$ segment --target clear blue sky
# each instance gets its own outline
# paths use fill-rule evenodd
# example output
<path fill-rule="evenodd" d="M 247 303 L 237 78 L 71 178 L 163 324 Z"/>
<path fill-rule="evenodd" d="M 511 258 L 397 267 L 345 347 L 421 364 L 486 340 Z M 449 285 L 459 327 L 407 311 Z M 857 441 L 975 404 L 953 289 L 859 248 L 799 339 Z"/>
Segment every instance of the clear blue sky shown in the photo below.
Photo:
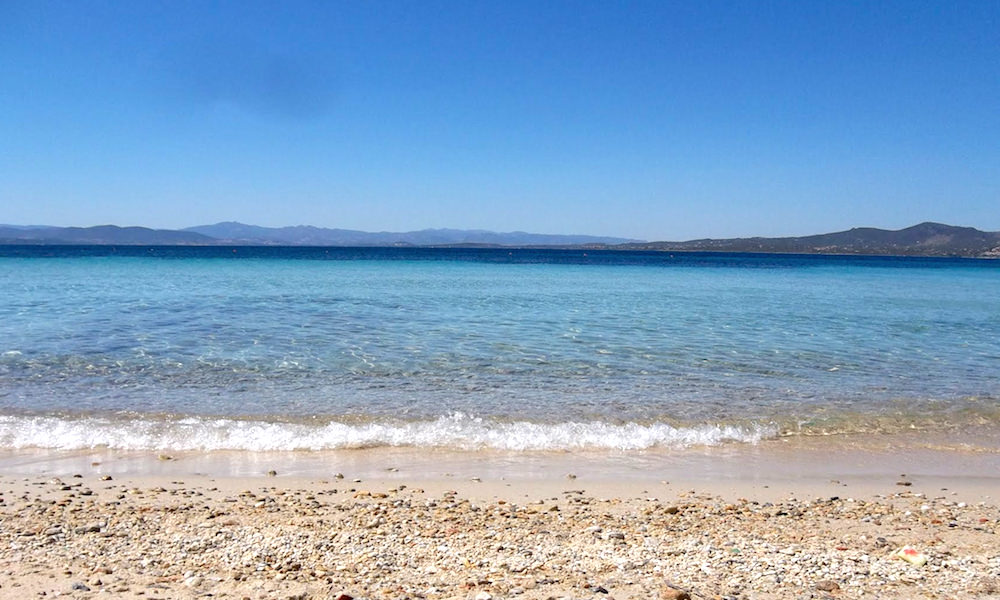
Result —
<path fill-rule="evenodd" d="M 614 235 L 654 240 L 828 232 L 858 225 L 899 228 L 927 219 L 1000 231 L 1000 2 L 703 1 L 603 2 L 533 1 L 277 2 L 61 2 L 0 0 L 0 223 L 71 225 L 115 224 L 173 228 L 230 220 L 270 226 L 297 224 L 394 231 L 439 227 Z"/>

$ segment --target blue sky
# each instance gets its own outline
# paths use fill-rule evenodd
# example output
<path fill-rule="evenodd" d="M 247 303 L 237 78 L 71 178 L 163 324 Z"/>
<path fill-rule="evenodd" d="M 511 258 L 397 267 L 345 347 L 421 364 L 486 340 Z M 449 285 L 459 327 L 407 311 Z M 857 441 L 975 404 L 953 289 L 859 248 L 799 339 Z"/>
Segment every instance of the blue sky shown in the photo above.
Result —
<path fill-rule="evenodd" d="M 901 228 L 927 219 L 1000 231 L 1000 2 L 699 1 L 695 2 L 245 2 L 60 2 L 0 0 L 0 223 L 90 225 L 107 223 L 173 228 L 230 220 L 273 226 L 297 224 L 394 231 L 439 227 L 614 235 L 653 240 L 818 233 L 858 226 Z"/>

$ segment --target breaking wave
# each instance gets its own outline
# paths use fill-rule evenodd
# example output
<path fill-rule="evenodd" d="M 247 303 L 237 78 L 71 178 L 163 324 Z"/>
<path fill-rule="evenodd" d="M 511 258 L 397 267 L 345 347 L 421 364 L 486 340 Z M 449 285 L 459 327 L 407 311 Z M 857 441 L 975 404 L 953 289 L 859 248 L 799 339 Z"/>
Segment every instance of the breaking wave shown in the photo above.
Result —
<path fill-rule="evenodd" d="M 64 417 L 45 415 L 0 415 L 0 446 L 15 449 L 34 448 L 68 450 L 103 448 L 127 450 L 216 451 L 298 451 L 385 447 L 445 448 L 467 450 L 538 451 L 601 450 L 637 450 L 755 442 L 779 436 L 778 426 L 771 424 L 730 425 L 708 424 L 678 427 L 663 423 L 563 422 L 559 423 L 501 422 L 458 413 L 431 420 L 415 421 L 350 423 L 332 422 L 314 424 L 198 417 L 134 418 L 99 416 Z"/>

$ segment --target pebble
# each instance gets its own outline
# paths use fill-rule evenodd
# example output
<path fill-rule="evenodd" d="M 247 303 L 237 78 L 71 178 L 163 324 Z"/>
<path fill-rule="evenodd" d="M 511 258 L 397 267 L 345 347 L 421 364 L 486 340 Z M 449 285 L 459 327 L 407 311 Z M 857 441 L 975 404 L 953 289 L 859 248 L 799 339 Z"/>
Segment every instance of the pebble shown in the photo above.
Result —
<path fill-rule="evenodd" d="M 1000 564 L 995 545 L 1000 513 L 996 504 L 977 504 L 974 510 L 961 510 L 953 500 L 920 496 L 905 490 L 876 499 L 824 497 L 807 501 L 788 499 L 761 504 L 683 493 L 682 500 L 664 504 L 648 496 L 600 499 L 576 490 L 554 497 L 469 498 L 454 492 L 433 495 L 396 485 L 387 488 L 355 486 L 353 493 L 336 493 L 326 482 L 310 489 L 283 488 L 261 477 L 243 491 L 220 491 L 172 482 L 169 489 L 126 483 L 58 506 L 60 480 L 22 494 L 0 486 L 0 494 L 21 499 L 0 506 L 0 565 L 22 565 L 67 581 L 72 576 L 112 597 L 178 597 L 182 585 L 188 595 L 283 600 L 294 597 L 341 600 L 416 597 L 485 600 L 516 597 L 543 598 L 719 598 L 838 597 L 904 598 L 906 590 L 933 590 L 941 597 L 965 598 L 991 594 Z M 891 557 L 903 544 L 926 550 L 932 560 L 921 568 Z M 22 574 L 0 572 L 3 596 Z M 931 525 L 936 518 L 956 526 Z M 351 590 L 333 594 L 337 585 Z"/>
<path fill-rule="evenodd" d="M 78 527 L 74 529 L 74 533 L 79 534 L 84 534 L 89 533 L 98 532 L 103 528 L 103 523 L 96 523 Z"/>

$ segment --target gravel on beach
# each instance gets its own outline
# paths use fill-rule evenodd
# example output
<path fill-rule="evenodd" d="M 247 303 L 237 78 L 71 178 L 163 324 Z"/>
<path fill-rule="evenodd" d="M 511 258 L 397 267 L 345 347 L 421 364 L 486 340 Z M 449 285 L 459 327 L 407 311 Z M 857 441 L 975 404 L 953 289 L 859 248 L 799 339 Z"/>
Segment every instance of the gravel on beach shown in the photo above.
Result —
<path fill-rule="evenodd" d="M 186 598 L 378 600 L 461 598 L 466 600 L 684 598 L 701 599 L 1000 598 L 1000 510 L 995 502 L 959 502 L 945 490 L 940 495 L 916 493 L 903 486 L 887 486 L 885 494 L 866 498 L 837 497 L 729 500 L 690 491 L 662 496 L 598 497 L 571 479 L 558 494 L 535 493 L 531 484 L 487 497 L 464 491 L 424 491 L 419 484 L 371 484 L 333 479 L 283 487 L 281 478 L 267 477 L 239 481 L 131 481 L 97 477 L 21 478 L 0 476 L 0 598 Z"/>

